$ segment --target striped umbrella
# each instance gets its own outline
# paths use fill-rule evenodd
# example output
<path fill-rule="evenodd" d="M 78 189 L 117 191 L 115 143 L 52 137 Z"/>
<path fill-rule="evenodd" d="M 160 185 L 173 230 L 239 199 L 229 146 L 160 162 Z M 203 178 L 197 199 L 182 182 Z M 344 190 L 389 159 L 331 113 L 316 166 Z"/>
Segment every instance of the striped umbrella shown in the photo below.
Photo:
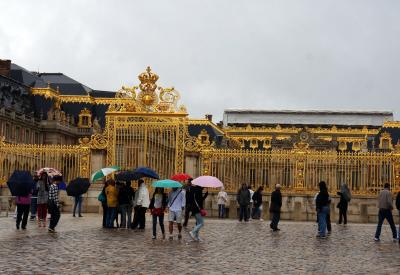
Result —
<path fill-rule="evenodd" d="M 109 166 L 111 167 L 106 167 L 101 169 L 97 171 L 91 175 L 91 182 L 94 182 L 121 169 L 119 166 Z"/>

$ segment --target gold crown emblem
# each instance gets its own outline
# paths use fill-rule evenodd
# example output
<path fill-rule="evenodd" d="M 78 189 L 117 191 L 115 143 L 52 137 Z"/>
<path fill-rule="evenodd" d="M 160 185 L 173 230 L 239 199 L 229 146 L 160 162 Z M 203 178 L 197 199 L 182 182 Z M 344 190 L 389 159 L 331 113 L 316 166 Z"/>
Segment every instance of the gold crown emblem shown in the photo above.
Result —
<path fill-rule="evenodd" d="M 151 68 L 148 66 L 145 72 L 141 73 L 138 77 L 138 78 L 142 84 L 149 83 L 155 84 L 159 78 L 159 76 L 151 71 Z"/>

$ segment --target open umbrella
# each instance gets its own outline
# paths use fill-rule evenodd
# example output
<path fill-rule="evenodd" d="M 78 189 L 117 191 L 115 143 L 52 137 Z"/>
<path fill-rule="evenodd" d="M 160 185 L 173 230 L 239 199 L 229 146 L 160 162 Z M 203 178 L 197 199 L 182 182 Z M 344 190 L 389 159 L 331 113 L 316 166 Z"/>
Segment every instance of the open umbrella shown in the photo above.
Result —
<path fill-rule="evenodd" d="M 130 182 L 130 181 L 139 179 L 137 174 L 134 173 L 134 171 L 122 171 L 115 175 L 115 179 L 119 181 L 121 181 Z"/>
<path fill-rule="evenodd" d="M 192 178 L 190 175 L 183 173 L 179 174 L 176 174 L 171 177 L 171 180 L 178 181 L 185 181 Z"/>
<path fill-rule="evenodd" d="M 65 182 L 63 181 L 58 184 L 58 189 L 61 190 L 66 190 L 67 186 Z"/>
<path fill-rule="evenodd" d="M 176 181 L 168 179 L 166 179 L 162 180 L 156 181 L 152 183 L 152 186 L 157 188 L 178 188 L 182 187 L 182 184 Z"/>
<path fill-rule="evenodd" d="M 87 192 L 90 186 L 90 184 L 89 179 L 85 178 L 77 178 L 73 180 L 71 180 L 66 189 L 68 197 L 69 196 L 79 196 Z"/>
<path fill-rule="evenodd" d="M 57 175 L 60 176 L 62 176 L 62 173 L 56 169 L 55 168 L 45 167 L 46 168 L 42 168 L 35 172 L 38 176 L 42 176 L 40 175 L 45 172 L 46 174 L 47 172 L 48 176 L 53 177 Z"/>
<path fill-rule="evenodd" d="M 192 181 L 192 184 L 195 185 L 199 186 L 204 187 L 216 188 L 223 187 L 223 184 L 218 178 L 210 176 L 200 176 Z"/>
<path fill-rule="evenodd" d="M 138 167 L 138 168 L 134 170 L 134 174 L 136 175 L 137 179 L 143 178 L 144 177 L 156 179 L 159 179 L 159 175 L 153 170 L 147 167 Z"/>
<path fill-rule="evenodd" d="M 12 195 L 15 196 L 27 196 L 32 190 L 34 183 L 32 176 L 29 171 L 25 171 L 15 170 L 9 179 L 8 178 L 7 184 L 9 188 Z"/>
<path fill-rule="evenodd" d="M 121 169 L 120 168 L 119 166 L 109 166 L 111 167 L 106 167 L 99 170 L 95 172 L 91 175 L 91 182 L 94 182 L 100 179 L 117 171 Z"/>

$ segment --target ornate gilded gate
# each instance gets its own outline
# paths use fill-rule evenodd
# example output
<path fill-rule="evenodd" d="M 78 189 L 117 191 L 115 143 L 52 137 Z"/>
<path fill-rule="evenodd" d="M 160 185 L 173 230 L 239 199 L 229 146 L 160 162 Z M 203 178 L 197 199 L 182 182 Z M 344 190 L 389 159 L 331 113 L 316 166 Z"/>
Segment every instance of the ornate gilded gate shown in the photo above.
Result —
<path fill-rule="evenodd" d="M 125 87 L 118 91 L 116 96 L 118 99 L 115 103 L 111 104 L 106 115 L 106 129 L 104 135 L 107 140 L 107 165 L 118 165 L 125 169 L 131 169 L 140 166 L 147 166 L 157 170 L 161 178 L 169 178 L 172 174 L 183 172 L 184 168 L 184 141 L 187 128 L 187 115 L 186 110 L 183 106 L 177 107 L 177 102 L 179 98 L 179 93 L 173 88 L 165 88 L 157 87 L 156 82 L 159 77 L 148 68 L 147 71 L 139 75 L 140 85 L 129 88 Z M 140 90 L 136 96 L 136 89 Z M 156 92 L 156 87 L 159 92 Z"/>

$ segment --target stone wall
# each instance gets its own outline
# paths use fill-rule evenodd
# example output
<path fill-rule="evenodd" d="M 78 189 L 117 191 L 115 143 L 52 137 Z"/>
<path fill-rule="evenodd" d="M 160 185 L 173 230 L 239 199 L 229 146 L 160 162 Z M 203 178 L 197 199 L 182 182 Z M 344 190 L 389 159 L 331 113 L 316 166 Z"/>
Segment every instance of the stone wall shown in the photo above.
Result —
<path fill-rule="evenodd" d="M 300 195 L 302 194 L 291 195 L 283 194 L 283 203 L 281 217 L 282 220 L 302 221 L 316 221 L 316 215 L 314 201 L 314 196 L 310 195 Z M 357 196 L 352 199 L 349 205 L 348 214 L 348 221 L 351 223 L 376 223 L 378 210 L 376 206 L 377 201 L 375 196 Z M 101 205 L 97 198 L 102 189 L 102 184 L 94 184 L 84 196 L 82 213 L 102 213 Z M 209 217 L 218 217 L 217 193 L 210 193 L 205 202 L 205 207 Z M 229 197 L 229 202 L 226 207 L 228 218 L 236 219 L 238 216 L 238 206 L 236 202 L 236 194 L 230 192 Z M 60 200 L 62 203 L 62 211 L 67 213 L 72 211 L 74 201 L 72 197 L 68 197 L 65 191 L 60 191 Z M 338 210 L 336 206 L 339 201 L 339 196 L 332 196 L 331 213 L 331 219 L 332 223 L 336 223 L 338 219 Z M 269 214 L 270 194 L 264 194 L 263 199 L 263 220 L 269 220 Z M 9 192 L 8 188 L 4 186 L 0 190 L 0 195 L 7 196 Z M 396 223 L 398 223 L 399 219 L 397 210 L 393 211 Z"/>

